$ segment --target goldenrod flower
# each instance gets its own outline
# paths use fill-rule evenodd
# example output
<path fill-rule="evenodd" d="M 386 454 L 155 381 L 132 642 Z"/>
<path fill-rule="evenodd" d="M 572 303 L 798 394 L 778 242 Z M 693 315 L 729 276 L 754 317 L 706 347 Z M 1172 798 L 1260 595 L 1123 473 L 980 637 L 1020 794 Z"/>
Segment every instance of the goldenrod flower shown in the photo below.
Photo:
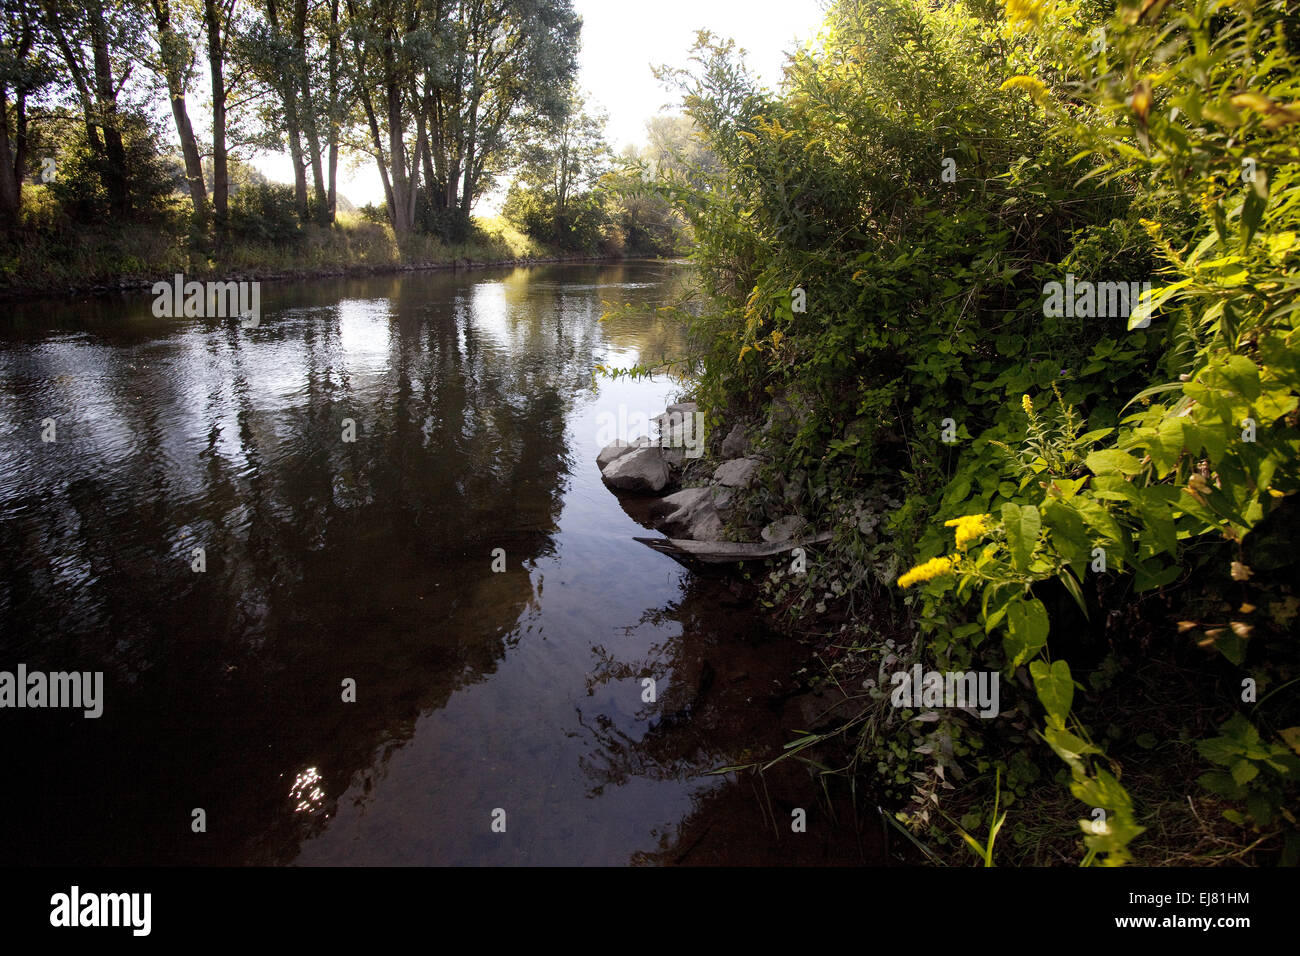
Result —
<path fill-rule="evenodd" d="M 1031 397 L 1027 394 L 1023 395 L 1021 404 L 1024 411 L 1027 416 L 1032 419 L 1034 416 L 1034 409 Z"/>
<path fill-rule="evenodd" d="M 1007 80 L 1001 85 L 1000 90 L 1019 90 L 1027 93 L 1039 104 L 1045 103 L 1047 98 L 1047 89 L 1041 81 L 1034 77 L 1026 75 L 1018 75 Z"/>
<path fill-rule="evenodd" d="M 905 588 L 917 583 L 931 580 L 950 572 L 952 568 L 951 559 L 944 557 L 930 559 L 899 577 L 897 583 L 899 587 Z"/>
<path fill-rule="evenodd" d="M 1038 25 L 1043 18 L 1045 5 L 1043 0 L 1005 0 L 1005 9 L 1008 20 L 1015 24 L 1026 24 L 1032 26 Z"/>
<path fill-rule="evenodd" d="M 987 532 L 987 522 L 992 516 L 988 514 L 981 514 L 977 515 L 969 515 L 950 520 L 945 523 L 945 527 L 955 527 L 955 542 L 958 548 L 962 547 L 971 540 L 977 539 Z"/>
<path fill-rule="evenodd" d="M 1153 241 L 1159 241 L 1162 237 L 1162 224 L 1158 222 L 1143 218 L 1138 220 Z"/>

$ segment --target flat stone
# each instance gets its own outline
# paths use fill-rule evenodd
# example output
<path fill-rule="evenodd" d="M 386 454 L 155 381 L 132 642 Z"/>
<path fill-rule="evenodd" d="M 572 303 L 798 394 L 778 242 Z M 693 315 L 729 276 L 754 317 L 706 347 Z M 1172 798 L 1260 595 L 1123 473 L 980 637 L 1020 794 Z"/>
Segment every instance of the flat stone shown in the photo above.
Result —
<path fill-rule="evenodd" d="M 603 448 L 597 456 L 597 464 L 602 471 L 612 462 L 637 448 L 648 444 L 650 440 L 647 436 L 641 436 L 632 442 L 628 442 L 618 439 Z"/>
<path fill-rule="evenodd" d="M 680 403 L 669 405 L 665 411 L 651 420 L 661 427 L 680 425 L 683 422 L 694 417 L 698 410 L 696 403 Z"/>
<path fill-rule="evenodd" d="M 800 516 L 791 515 L 780 518 L 763 528 L 761 532 L 762 541 L 769 542 L 788 541 L 796 538 L 805 533 L 808 527 L 808 522 Z"/>
<path fill-rule="evenodd" d="M 671 480 L 670 468 L 657 447 L 640 447 L 617 458 L 602 471 L 602 476 L 607 483 L 619 490 L 649 493 L 660 492 Z"/>
<path fill-rule="evenodd" d="M 757 459 L 747 458 L 743 458 L 722 462 L 714 472 L 714 480 L 721 485 L 734 488 L 745 488 L 751 483 L 760 463 Z"/>
<path fill-rule="evenodd" d="M 722 521 L 712 503 L 712 489 L 707 487 L 685 489 L 663 498 L 652 507 L 650 515 L 656 528 L 670 535 L 699 541 L 716 540 L 722 536 Z"/>

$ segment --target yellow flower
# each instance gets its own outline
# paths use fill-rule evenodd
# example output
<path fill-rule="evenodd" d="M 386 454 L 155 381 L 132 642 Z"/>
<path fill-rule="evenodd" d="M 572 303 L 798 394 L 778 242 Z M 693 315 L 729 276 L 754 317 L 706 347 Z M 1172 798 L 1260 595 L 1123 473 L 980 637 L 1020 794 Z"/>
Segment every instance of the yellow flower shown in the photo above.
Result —
<path fill-rule="evenodd" d="M 1043 18 L 1045 5 L 1042 0 L 1005 0 L 1005 9 L 1008 20 L 1015 24 L 1026 24 L 1032 26 L 1038 25 Z"/>
<path fill-rule="evenodd" d="M 1047 90 L 1044 84 L 1035 77 L 1024 75 L 1019 75 L 1006 80 L 1000 87 L 1001 91 L 1012 90 L 1018 90 L 1028 93 L 1039 105 L 1047 101 Z"/>
<path fill-rule="evenodd" d="M 1138 220 L 1152 240 L 1157 241 L 1161 240 L 1162 227 L 1161 223 L 1143 218 Z"/>
<path fill-rule="evenodd" d="M 1023 395 L 1021 404 L 1026 415 L 1032 419 L 1034 416 L 1034 409 L 1032 401 L 1029 394 Z"/>
<path fill-rule="evenodd" d="M 988 514 L 966 515 L 946 522 L 944 527 L 955 527 L 955 542 L 958 548 L 962 547 L 971 540 L 977 539 L 987 532 L 987 521 L 992 517 Z"/>
<path fill-rule="evenodd" d="M 950 572 L 952 568 L 952 561 L 944 556 L 930 560 L 912 569 L 900 577 L 897 582 L 898 586 L 905 588 L 917 583 L 927 581 Z"/>

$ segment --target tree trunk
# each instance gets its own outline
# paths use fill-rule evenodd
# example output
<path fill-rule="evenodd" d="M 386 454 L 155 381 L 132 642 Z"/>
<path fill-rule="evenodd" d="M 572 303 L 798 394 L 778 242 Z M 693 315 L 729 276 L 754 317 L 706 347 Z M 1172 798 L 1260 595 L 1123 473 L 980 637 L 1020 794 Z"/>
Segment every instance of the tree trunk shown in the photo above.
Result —
<path fill-rule="evenodd" d="M 21 194 L 21 167 L 16 167 L 9 137 L 9 100 L 8 89 L 4 84 L 0 84 L 0 228 L 10 230 L 18 224 Z"/>
<path fill-rule="evenodd" d="M 215 225 L 218 236 L 224 238 L 228 233 L 229 220 L 228 213 L 229 179 L 226 140 L 226 93 L 224 77 L 224 51 L 223 34 L 226 26 L 216 0 L 204 0 L 204 17 L 207 30 L 208 57 L 212 91 L 213 113 L 213 201 Z"/>
<path fill-rule="evenodd" d="M 389 155 L 392 179 L 392 204 L 390 208 L 390 219 L 398 237 L 409 234 L 413 226 L 410 197 L 411 190 L 407 172 L 406 152 L 403 140 L 404 120 L 401 108 L 402 104 L 401 87 L 393 75 L 393 68 L 390 62 L 388 74 L 389 78 L 385 86 L 389 143 Z"/>
<path fill-rule="evenodd" d="M 328 222 L 325 180 L 322 162 L 319 128 L 315 101 L 312 95 L 310 73 L 307 60 L 306 25 L 308 6 L 307 0 L 294 0 L 293 40 L 294 44 L 294 77 L 299 93 L 299 129 L 305 134 L 307 146 L 307 158 L 312 170 L 314 193 L 317 204 L 316 220 L 323 224 Z"/>
<path fill-rule="evenodd" d="M 122 136 L 116 102 L 116 91 L 112 74 L 112 65 L 108 49 L 108 33 L 102 6 L 99 0 L 95 0 L 86 7 L 92 48 L 96 105 L 103 134 L 103 145 L 106 162 L 103 178 L 113 216 L 128 218 L 131 212 L 131 200 L 125 148 Z"/>
<path fill-rule="evenodd" d="M 337 212 L 337 177 L 339 129 L 338 117 L 339 105 L 338 71 L 339 67 L 338 30 L 338 0 L 331 0 L 330 11 L 330 30 L 328 48 L 328 191 L 327 207 L 329 224 L 335 223 Z"/>
<path fill-rule="evenodd" d="M 153 0 L 152 6 L 162 55 L 163 68 L 173 115 L 181 146 L 196 227 L 200 233 L 206 233 L 208 222 L 208 204 L 200 154 L 188 112 L 181 65 L 175 61 L 175 36 L 171 28 L 168 0 Z"/>

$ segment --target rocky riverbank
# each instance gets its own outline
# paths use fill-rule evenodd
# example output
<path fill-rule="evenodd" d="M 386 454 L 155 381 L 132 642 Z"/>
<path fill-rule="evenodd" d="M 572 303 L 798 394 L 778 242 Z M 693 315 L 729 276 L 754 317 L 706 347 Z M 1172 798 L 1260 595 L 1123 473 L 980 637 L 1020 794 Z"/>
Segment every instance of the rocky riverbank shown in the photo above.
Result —
<path fill-rule="evenodd" d="M 662 496 L 648 511 L 651 526 L 665 535 L 664 539 L 637 539 L 679 558 L 721 563 L 771 557 L 830 539 L 829 532 L 818 533 L 803 517 L 792 512 L 762 523 L 753 523 L 754 508 L 743 507 L 758 489 L 756 482 L 766 461 L 762 451 L 752 445 L 745 422 L 737 422 L 710 452 L 705 441 L 703 417 L 694 402 L 674 403 L 652 421 L 659 434 L 611 442 L 596 457 L 605 483 L 616 492 Z M 770 421 L 762 431 L 771 432 Z"/>

